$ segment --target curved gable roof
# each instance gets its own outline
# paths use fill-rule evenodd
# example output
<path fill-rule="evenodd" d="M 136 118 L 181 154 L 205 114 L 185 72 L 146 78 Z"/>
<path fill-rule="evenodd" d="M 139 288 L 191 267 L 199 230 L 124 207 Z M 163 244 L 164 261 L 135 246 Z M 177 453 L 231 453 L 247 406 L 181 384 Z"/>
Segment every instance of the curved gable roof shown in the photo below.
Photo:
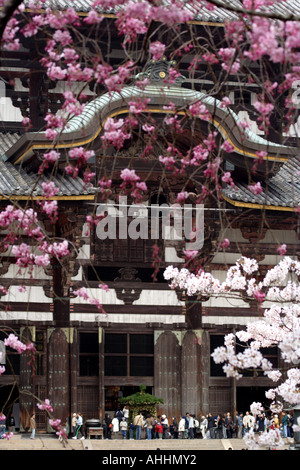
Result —
<path fill-rule="evenodd" d="M 163 107 L 173 101 L 179 113 L 185 113 L 185 109 L 191 104 L 200 100 L 205 104 L 212 117 L 211 122 L 221 135 L 224 140 L 228 140 L 234 147 L 235 160 L 242 166 L 245 158 L 253 159 L 257 158 L 256 152 L 264 150 L 268 153 L 264 159 L 266 166 L 266 171 L 270 171 L 267 165 L 276 163 L 283 171 L 271 181 L 270 190 L 271 198 L 259 197 L 254 198 L 245 185 L 237 184 L 238 189 L 224 188 L 224 195 L 228 202 L 238 205 L 246 204 L 267 205 L 271 208 L 286 207 L 293 207 L 291 199 L 289 203 L 284 198 L 287 191 L 293 192 L 292 186 L 289 190 L 287 184 L 280 186 L 285 169 L 290 170 L 292 163 L 298 164 L 298 149 L 269 141 L 255 134 L 248 129 L 244 130 L 241 126 L 238 116 L 230 108 L 222 109 L 220 101 L 201 92 L 184 88 L 178 86 L 162 87 L 158 85 L 149 85 L 143 91 L 135 85 L 126 87 L 119 92 L 106 93 L 87 104 L 82 114 L 74 117 L 69 122 L 67 128 L 60 133 L 55 145 L 57 149 L 66 149 L 78 146 L 90 145 L 102 133 L 104 124 L 109 117 L 116 117 L 129 112 L 129 101 L 146 97 L 150 99 L 147 110 L 152 113 L 166 113 Z M 50 146 L 44 132 L 37 132 L 24 134 L 6 153 L 3 159 L 15 165 L 25 160 L 36 151 L 48 150 Z M 278 193 L 279 198 L 274 195 Z M 289 184 L 293 184 L 292 180 Z"/>

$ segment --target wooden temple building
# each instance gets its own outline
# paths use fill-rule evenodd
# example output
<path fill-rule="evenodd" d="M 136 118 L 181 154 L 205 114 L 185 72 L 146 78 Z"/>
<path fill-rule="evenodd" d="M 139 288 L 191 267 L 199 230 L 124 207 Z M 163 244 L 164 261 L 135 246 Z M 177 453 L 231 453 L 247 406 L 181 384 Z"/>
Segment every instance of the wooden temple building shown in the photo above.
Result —
<path fill-rule="evenodd" d="M 2 340 L 6 332 L 16 331 L 20 337 L 30 337 L 38 351 L 35 366 L 28 365 L 27 358 L 7 350 L 7 356 L 13 365 L 20 391 L 31 392 L 18 396 L 10 368 L 0 377 L 0 409 L 6 402 L 5 411 L 12 407 L 21 429 L 28 427 L 28 414 L 35 408 L 39 432 L 47 431 L 46 412 L 36 409 L 34 396 L 51 399 L 55 416 L 65 421 L 74 412 L 81 412 L 84 419 L 97 418 L 117 410 L 119 398 L 138 391 L 141 384 L 146 385 L 146 391 L 165 400 L 158 410 L 170 417 L 188 413 L 200 414 L 247 411 L 252 401 L 266 402 L 264 392 L 270 384 L 264 375 L 248 374 L 237 382 L 225 377 L 221 367 L 213 364 L 211 352 L 223 342 L 224 335 L 242 328 L 260 314 L 256 306 L 237 299 L 233 300 L 201 298 L 191 299 L 170 289 L 163 277 L 163 270 L 167 265 L 184 266 L 184 240 L 157 239 L 162 258 L 155 283 L 153 279 L 152 239 L 148 238 L 98 239 L 96 227 L 87 231 L 86 216 L 96 210 L 101 201 L 96 186 L 84 184 L 82 176 L 72 177 L 59 167 L 55 174 L 45 173 L 36 185 L 41 156 L 50 147 L 43 131 L 45 113 L 60 110 L 64 83 L 54 84 L 48 79 L 39 61 L 45 42 L 41 37 L 33 50 L 30 38 L 23 39 L 20 52 L 2 52 L 0 73 L 6 92 L 0 103 L 0 205 L 2 210 L 10 200 L 22 206 L 41 197 L 41 182 L 51 179 L 60 190 L 56 196 L 59 212 L 54 229 L 44 217 L 41 222 L 58 240 L 67 239 L 72 247 L 70 255 L 47 269 L 35 268 L 33 275 L 19 278 L 13 256 L 2 252 L 0 268 L 1 283 L 9 293 L 1 295 L 0 326 Z M 168 61 L 145 64 L 144 72 L 151 82 L 141 91 L 134 76 L 119 94 L 90 91 L 90 99 L 82 114 L 72 118 L 56 143 L 62 155 L 78 145 L 95 151 L 95 157 L 90 163 L 91 169 L 98 167 L 103 156 L 102 136 L 104 123 L 111 117 L 118 119 L 128 115 L 128 102 L 139 97 L 149 99 L 146 112 L 158 123 L 164 115 L 164 107 L 172 101 L 179 110 L 200 99 L 214 115 L 213 122 L 200 121 L 194 132 L 187 126 L 176 142 L 182 150 L 206 137 L 209 124 L 217 131 L 220 144 L 226 137 L 235 149 L 223 157 L 235 180 L 237 188 L 224 186 L 222 205 L 218 206 L 213 200 L 205 201 L 205 237 L 199 256 L 205 269 L 224 279 L 227 269 L 242 255 L 257 258 L 263 272 L 280 259 L 276 251 L 279 244 L 286 243 L 288 255 L 298 256 L 299 236 L 299 217 L 295 209 L 300 199 L 296 137 L 281 139 L 275 134 L 266 138 L 255 127 L 256 114 L 252 105 L 256 87 L 238 87 L 238 77 L 232 76 L 226 88 L 233 104 L 229 109 L 221 107 L 220 98 L 206 93 L 207 81 L 201 79 L 202 67 L 198 79 L 190 79 L 187 69 L 189 63 L 180 63 L 181 80 L 169 86 L 164 85 L 163 78 L 168 72 Z M 162 168 L 156 158 L 140 158 L 143 151 L 140 142 L 129 140 L 122 150 L 105 156 L 105 169 L 118 183 L 121 170 L 131 165 L 142 178 L 147 178 L 148 204 L 157 201 L 172 205 L 174 196 L 185 184 L 180 178 L 166 182 L 161 178 Z M 248 190 L 248 165 L 252 164 L 257 151 L 265 151 L 267 156 L 259 167 L 259 179 L 264 182 L 264 193 L 255 195 Z M 196 20 L 194 27 L 209 28 L 221 35 L 223 17 L 212 17 Z M 239 124 L 242 98 L 248 105 L 247 113 L 254 127 L 242 133 Z M 119 37 L 112 35 L 111 59 L 115 64 L 123 62 Z M 90 296 L 101 301 L 105 313 L 99 312 L 96 306 L 73 293 L 85 286 Z M 30 132 L 24 132 L 21 123 L 23 116 L 30 116 L 33 126 Z M 218 249 L 220 237 L 232 241 L 226 251 Z M 113 208 L 118 202 L 117 184 L 109 199 Z M 275 363 L 280 360 L 276 351 L 270 350 L 267 357 Z M 77 2 L 78 9 L 85 15 L 88 2 Z M 226 214 L 226 232 L 220 221 L 220 209 Z M 99 279 L 109 287 L 108 291 L 99 288 Z M 160 146 L 165 146 L 165 136 L 162 131 Z M 21 284 L 27 288 L 23 292 L 18 289 Z M 111 17 L 104 18 L 109 26 Z"/>

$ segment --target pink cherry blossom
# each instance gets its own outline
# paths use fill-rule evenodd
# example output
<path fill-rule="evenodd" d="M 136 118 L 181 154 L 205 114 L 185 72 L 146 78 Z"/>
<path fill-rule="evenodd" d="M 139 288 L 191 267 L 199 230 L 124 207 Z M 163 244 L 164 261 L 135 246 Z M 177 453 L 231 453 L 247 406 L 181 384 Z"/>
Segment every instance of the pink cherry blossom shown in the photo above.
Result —
<path fill-rule="evenodd" d="M 284 244 L 280 245 L 277 249 L 277 252 L 282 256 L 284 256 L 286 254 L 287 248 L 286 244 Z"/>
<path fill-rule="evenodd" d="M 5 346 L 12 347 L 10 348 L 14 349 L 20 354 L 27 350 L 30 347 L 20 341 L 17 336 L 12 333 L 8 336 L 8 337 L 4 339 L 4 342 Z"/>
<path fill-rule="evenodd" d="M 221 146 L 221 147 L 224 151 L 228 153 L 232 153 L 234 151 L 234 147 L 233 146 L 230 142 L 226 140 L 227 141 L 224 141 L 222 145 Z"/>
<path fill-rule="evenodd" d="M 104 134 L 101 138 L 105 144 L 111 144 L 118 148 L 122 148 L 125 140 L 130 139 L 131 135 L 127 131 L 123 131 L 124 121 L 121 117 L 118 121 L 114 121 L 112 118 L 108 118 L 104 126 Z"/>
<path fill-rule="evenodd" d="M 251 185 L 248 185 L 248 189 L 254 194 L 259 194 L 263 192 L 263 188 L 261 187 L 261 183 L 259 182 L 256 183 Z"/>
<path fill-rule="evenodd" d="M 50 403 L 50 400 L 49 399 L 45 399 L 43 403 L 37 403 L 37 407 L 41 410 L 45 410 L 51 412 L 52 414 L 53 410 L 53 409 Z"/>
<path fill-rule="evenodd" d="M 152 55 L 154 60 L 160 60 L 164 55 L 166 46 L 160 42 L 158 41 L 156 41 L 150 44 L 150 52 Z"/>
<path fill-rule="evenodd" d="M 230 242 L 228 238 L 224 238 L 220 243 L 220 245 L 219 243 L 220 248 L 228 248 L 230 246 Z"/>

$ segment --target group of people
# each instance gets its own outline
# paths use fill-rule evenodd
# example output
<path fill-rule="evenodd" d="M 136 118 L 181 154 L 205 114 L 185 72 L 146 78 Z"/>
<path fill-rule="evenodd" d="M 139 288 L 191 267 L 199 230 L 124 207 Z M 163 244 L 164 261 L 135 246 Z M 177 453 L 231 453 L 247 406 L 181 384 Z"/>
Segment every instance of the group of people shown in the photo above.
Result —
<path fill-rule="evenodd" d="M 294 414 L 283 411 L 280 415 L 276 414 L 261 413 L 254 417 L 248 410 L 245 414 L 237 412 L 233 418 L 230 412 L 213 416 L 211 413 L 197 418 L 195 414 L 187 413 L 179 418 L 172 417 L 170 422 L 165 414 L 154 416 L 151 414 L 139 412 L 129 422 L 129 409 L 125 406 L 122 411 L 119 409 L 112 417 L 107 413 L 102 424 L 103 430 L 103 437 L 106 439 L 117 439 L 121 436 L 122 439 L 138 440 L 143 439 L 194 439 L 199 437 L 205 439 L 243 438 L 247 432 L 252 430 L 259 433 L 273 429 L 279 429 L 283 438 L 293 437 Z M 72 418 L 72 439 L 85 439 L 85 434 L 83 418 L 81 413 L 73 413 Z M 35 420 L 35 414 L 32 414 L 30 421 L 31 435 L 31 439 L 35 438 L 36 423 Z M 3 414 L 2 422 L 0 417 L 0 438 L 6 427 L 6 418 Z M 9 423 L 10 428 L 15 425 L 14 420 L 10 418 Z"/>
<path fill-rule="evenodd" d="M 251 429 L 257 432 L 262 432 L 267 431 L 271 429 L 278 429 L 281 431 L 282 437 L 286 438 L 289 437 L 293 437 L 293 433 L 294 417 L 293 413 L 289 413 L 282 411 L 281 415 L 275 414 L 260 413 L 256 416 L 256 420 L 248 411 L 243 419 L 245 430 L 243 434 Z"/>
<path fill-rule="evenodd" d="M 176 433 L 178 425 L 175 417 L 170 425 L 168 419 L 164 414 L 160 416 L 156 417 L 149 413 L 143 415 L 142 412 L 138 412 L 130 422 L 129 419 L 129 410 L 126 408 L 121 411 L 119 410 L 112 419 L 108 414 L 105 417 L 103 424 L 103 434 L 105 439 L 118 438 L 119 436 L 119 431 L 121 431 L 122 439 L 127 439 L 128 436 L 130 440 L 134 439 L 139 440 L 144 438 L 149 439 L 165 439 L 171 437 L 171 432 Z"/>
<path fill-rule="evenodd" d="M 201 416 L 200 423 L 201 435 L 204 439 L 209 438 L 213 439 L 230 438 L 235 437 L 241 439 L 244 437 L 247 432 L 252 431 L 260 433 L 274 429 L 280 429 L 283 438 L 293 437 L 293 430 L 294 418 L 293 414 L 287 413 L 283 411 L 280 416 L 277 414 L 273 414 L 261 413 L 255 416 L 248 411 L 245 413 L 236 413 L 233 419 L 230 414 L 212 416 L 211 412 L 206 416 Z"/>
<path fill-rule="evenodd" d="M 117 439 L 121 435 L 122 439 L 127 439 L 128 436 L 130 440 L 151 439 L 193 439 L 198 438 L 208 439 L 243 438 L 248 431 L 253 430 L 256 432 L 262 432 L 277 428 L 281 431 L 283 437 L 293 437 L 293 431 L 292 427 L 294 423 L 293 414 L 282 412 L 280 417 L 276 414 L 269 415 L 264 413 L 254 416 L 247 410 L 245 414 L 241 413 L 237 413 L 232 417 L 230 412 L 213 416 L 211 413 L 198 418 L 193 414 L 187 413 L 179 418 L 172 417 L 170 422 L 165 414 L 155 416 L 140 412 L 129 423 L 128 416 L 128 409 L 126 415 L 119 410 L 112 419 L 109 415 L 106 415 L 103 424 L 104 438 L 109 439 L 113 438 Z"/>

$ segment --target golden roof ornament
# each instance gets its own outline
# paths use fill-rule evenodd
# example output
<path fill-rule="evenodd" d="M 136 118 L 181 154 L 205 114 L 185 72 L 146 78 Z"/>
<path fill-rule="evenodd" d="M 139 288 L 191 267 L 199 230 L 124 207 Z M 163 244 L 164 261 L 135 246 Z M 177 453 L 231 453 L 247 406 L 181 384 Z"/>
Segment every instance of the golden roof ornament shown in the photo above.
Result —
<path fill-rule="evenodd" d="M 164 55 L 161 60 L 156 60 L 152 59 L 147 66 L 146 71 L 139 73 L 136 77 L 137 80 L 143 80 L 147 78 L 152 84 L 164 84 L 169 85 L 171 79 L 171 84 L 179 86 L 187 79 L 183 75 L 175 73 L 173 78 L 170 74 L 170 70 L 173 69 L 176 63 L 175 61 L 168 61 Z"/>

